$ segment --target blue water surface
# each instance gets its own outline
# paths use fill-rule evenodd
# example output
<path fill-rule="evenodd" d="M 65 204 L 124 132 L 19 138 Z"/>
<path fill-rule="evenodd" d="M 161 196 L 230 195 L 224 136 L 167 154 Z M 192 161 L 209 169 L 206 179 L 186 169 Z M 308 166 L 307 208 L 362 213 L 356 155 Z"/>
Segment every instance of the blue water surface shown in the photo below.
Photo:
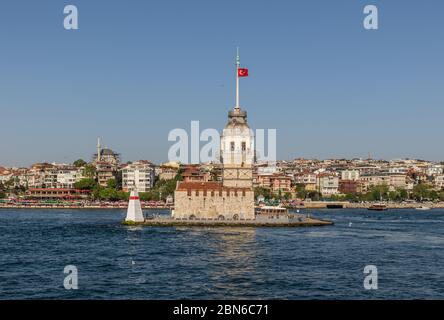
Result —
<path fill-rule="evenodd" d="M 323 210 L 311 212 L 314 216 L 334 220 L 335 226 L 307 228 L 266 228 L 128 227 L 120 224 L 125 215 L 125 210 L 61 210 L 1 209 L 0 214 L 0 299 L 444 299 L 444 210 L 419 211 L 415 210 L 390 210 L 386 212 L 373 212 L 365 210 Z M 370 291 L 363 289 L 365 265 L 375 265 L 378 269 L 378 290 Z M 66 275 L 62 272 L 67 264 L 78 267 L 78 290 L 66 290 L 62 284 Z"/>

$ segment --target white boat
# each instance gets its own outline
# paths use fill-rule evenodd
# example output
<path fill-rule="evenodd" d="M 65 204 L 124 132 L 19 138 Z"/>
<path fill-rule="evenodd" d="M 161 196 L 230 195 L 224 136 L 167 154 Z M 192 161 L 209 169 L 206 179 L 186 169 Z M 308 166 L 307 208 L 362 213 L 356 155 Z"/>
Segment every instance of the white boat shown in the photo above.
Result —
<path fill-rule="evenodd" d="M 421 206 L 414 209 L 418 210 L 423 211 L 431 210 L 431 208 L 426 206 Z"/>
<path fill-rule="evenodd" d="M 264 206 L 260 208 L 257 213 L 263 215 L 283 215 L 288 214 L 288 209 L 278 206 Z"/>

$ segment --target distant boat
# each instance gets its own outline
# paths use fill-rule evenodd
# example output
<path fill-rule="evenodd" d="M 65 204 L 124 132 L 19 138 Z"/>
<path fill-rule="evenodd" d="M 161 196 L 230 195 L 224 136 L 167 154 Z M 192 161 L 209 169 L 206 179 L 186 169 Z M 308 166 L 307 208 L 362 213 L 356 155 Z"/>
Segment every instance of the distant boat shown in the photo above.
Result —
<path fill-rule="evenodd" d="M 368 206 L 368 210 L 379 211 L 383 211 L 388 210 L 388 207 L 384 204 L 374 204 L 369 207 Z"/>
<path fill-rule="evenodd" d="M 423 211 L 431 210 L 431 208 L 426 206 L 421 206 L 414 209 L 418 210 Z"/>

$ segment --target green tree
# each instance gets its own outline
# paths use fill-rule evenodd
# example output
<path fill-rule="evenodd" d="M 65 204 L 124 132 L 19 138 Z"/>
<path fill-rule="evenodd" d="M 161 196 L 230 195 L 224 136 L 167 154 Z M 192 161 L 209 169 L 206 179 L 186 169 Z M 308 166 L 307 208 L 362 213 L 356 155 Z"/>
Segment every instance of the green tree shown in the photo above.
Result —
<path fill-rule="evenodd" d="M 356 194 L 352 193 L 348 193 L 344 195 L 343 200 L 350 201 L 350 202 L 354 202 L 358 201 L 358 196 Z"/>
<path fill-rule="evenodd" d="M 271 191 L 269 189 L 261 187 L 256 187 L 254 190 L 255 197 L 256 199 L 260 196 L 262 196 L 267 200 L 271 199 L 272 198 Z"/>
<path fill-rule="evenodd" d="M 297 184 L 296 187 L 296 194 L 297 198 L 304 199 L 306 198 L 309 192 L 306 190 L 305 185 L 301 184 Z"/>
<path fill-rule="evenodd" d="M 117 189 L 117 183 L 116 179 L 109 179 L 107 182 L 107 188 L 112 189 Z"/>
<path fill-rule="evenodd" d="M 396 190 L 399 192 L 399 199 L 400 201 L 404 201 L 404 200 L 408 199 L 408 192 L 407 190 L 403 188 L 400 188 Z"/>
<path fill-rule="evenodd" d="M 388 199 L 392 201 L 398 201 L 400 197 L 400 196 L 399 192 L 395 191 L 390 191 L 388 194 Z"/>
<path fill-rule="evenodd" d="M 434 201 L 435 200 L 439 199 L 439 194 L 438 192 L 434 190 L 430 190 L 428 196 L 429 199 Z"/>
<path fill-rule="evenodd" d="M 319 201 L 321 197 L 321 194 L 317 191 L 310 191 L 307 196 L 307 198 L 308 198 L 314 201 Z"/>
<path fill-rule="evenodd" d="M 4 191 L 0 191 L 0 199 L 6 198 L 6 193 Z"/>
<path fill-rule="evenodd" d="M 86 163 L 83 159 L 79 159 L 75 161 L 74 160 L 73 165 L 78 168 L 87 165 L 87 161 Z"/>
<path fill-rule="evenodd" d="M 94 178 L 96 177 L 96 173 L 97 171 L 95 166 L 91 164 L 87 164 L 84 168 L 82 172 L 83 176 L 87 177 L 88 178 Z"/>
<path fill-rule="evenodd" d="M 422 200 L 430 197 L 430 189 L 431 187 L 429 185 L 420 183 L 413 187 L 413 198 L 417 200 Z"/>
<path fill-rule="evenodd" d="M 121 191 L 117 191 L 117 195 L 118 199 L 124 201 L 128 201 L 129 199 L 130 194 L 127 192 Z"/>
<path fill-rule="evenodd" d="M 389 187 L 385 184 L 381 184 L 383 185 L 377 185 L 372 187 L 370 190 L 372 200 L 377 201 L 383 200 L 388 198 Z"/>
<path fill-rule="evenodd" d="M 284 195 L 284 199 L 286 200 L 290 200 L 292 197 L 290 192 L 286 192 Z"/>
<path fill-rule="evenodd" d="M 94 179 L 90 178 L 85 178 L 75 183 L 74 186 L 76 189 L 85 190 L 92 190 L 96 188 L 97 187 L 97 183 Z"/>

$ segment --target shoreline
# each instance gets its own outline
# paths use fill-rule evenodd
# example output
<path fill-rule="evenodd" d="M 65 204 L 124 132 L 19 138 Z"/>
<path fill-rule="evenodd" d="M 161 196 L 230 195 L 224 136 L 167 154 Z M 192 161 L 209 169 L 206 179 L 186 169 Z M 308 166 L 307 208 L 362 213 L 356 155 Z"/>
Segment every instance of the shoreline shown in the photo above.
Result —
<path fill-rule="evenodd" d="M 61 209 L 84 210 L 88 210 L 92 209 L 103 210 L 127 210 L 128 206 L 75 206 L 53 205 L 35 205 L 31 206 L 27 205 L 0 205 L 0 209 L 34 209 Z M 144 207 L 143 205 L 142 210 L 171 210 L 171 207 Z"/>
<path fill-rule="evenodd" d="M 85 205 L 81 206 L 77 205 L 22 205 L 0 204 L 0 209 L 69 209 L 78 210 L 97 209 L 101 210 L 118 209 L 127 209 L 127 205 L 111 206 L 113 205 Z M 357 203 L 343 202 L 308 202 L 303 206 L 299 206 L 288 208 L 289 210 L 320 209 L 330 210 L 345 209 L 366 209 L 372 205 L 380 202 Z M 433 202 L 396 203 L 392 203 L 382 202 L 389 209 L 415 209 L 422 206 L 426 206 L 432 209 L 444 209 L 444 202 L 433 203 Z M 142 210 L 170 210 L 174 208 L 173 206 L 142 206 Z M 333 208 L 328 208 L 329 204 L 331 206 L 340 206 Z"/>
<path fill-rule="evenodd" d="M 143 222 L 131 222 L 123 221 L 121 225 L 132 227 L 130 226 L 151 227 L 243 227 L 241 228 L 250 227 L 254 228 L 259 227 L 275 228 L 312 227 L 330 226 L 335 225 L 333 221 L 311 218 L 307 218 L 302 221 L 285 221 L 281 222 L 274 220 L 233 220 L 180 220 L 172 218 L 155 218 L 151 219 L 148 219 Z"/>

